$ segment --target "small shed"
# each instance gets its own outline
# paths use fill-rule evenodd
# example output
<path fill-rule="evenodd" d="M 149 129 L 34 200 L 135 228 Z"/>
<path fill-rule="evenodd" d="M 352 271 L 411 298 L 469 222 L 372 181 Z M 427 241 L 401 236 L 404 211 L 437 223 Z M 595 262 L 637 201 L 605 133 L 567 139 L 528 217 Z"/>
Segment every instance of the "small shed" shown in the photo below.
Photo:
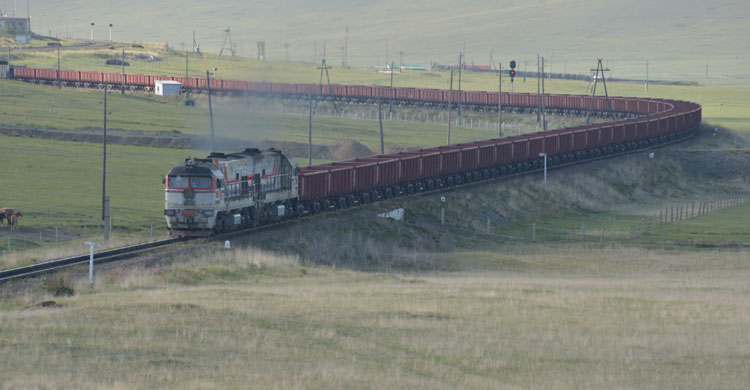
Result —
<path fill-rule="evenodd" d="M 155 80 L 155 94 L 160 96 L 165 95 L 178 95 L 182 86 L 180 82 L 173 81 L 169 80 Z"/>

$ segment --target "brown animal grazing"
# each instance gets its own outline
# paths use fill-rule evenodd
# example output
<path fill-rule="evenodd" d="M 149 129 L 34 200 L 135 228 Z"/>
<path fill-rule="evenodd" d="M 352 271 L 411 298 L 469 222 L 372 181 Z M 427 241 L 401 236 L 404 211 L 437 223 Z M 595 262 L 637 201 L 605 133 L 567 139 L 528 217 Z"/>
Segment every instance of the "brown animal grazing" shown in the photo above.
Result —
<path fill-rule="evenodd" d="M 16 230 L 17 232 L 18 228 L 18 221 L 19 217 L 22 217 L 23 215 L 21 211 L 16 211 L 10 216 L 9 221 L 11 231 Z M 7 219 L 7 214 L 6 217 Z"/>
<path fill-rule="evenodd" d="M 7 208 L 3 208 L 5 209 L 0 209 L 0 215 L 2 215 L 2 217 L 0 217 L 0 227 L 2 223 L 2 219 L 7 219 L 8 226 L 11 226 L 11 217 L 15 212 L 15 210 Z"/>

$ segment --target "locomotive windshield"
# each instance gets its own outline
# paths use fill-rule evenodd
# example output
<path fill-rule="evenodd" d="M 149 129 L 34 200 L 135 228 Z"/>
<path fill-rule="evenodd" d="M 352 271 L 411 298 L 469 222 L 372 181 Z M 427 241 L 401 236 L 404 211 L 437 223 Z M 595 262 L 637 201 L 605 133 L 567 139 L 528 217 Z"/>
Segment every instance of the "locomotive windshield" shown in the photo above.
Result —
<path fill-rule="evenodd" d="M 169 187 L 187 187 L 188 185 L 188 177 L 186 176 L 181 176 L 177 175 L 179 176 L 169 176 Z"/>
<path fill-rule="evenodd" d="M 212 182 L 212 178 L 209 176 L 188 176 L 174 175 L 176 176 L 169 175 L 169 187 L 174 188 L 188 188 L 207 189 L 211 188 Z"/>
<path fill-rule="evenodd" d="M 190 179 L 191 179 L 191 183 L 190 187 L 195 188 L 210 188 L 212 182 L 211 177 L 203 176 L 191 176 Z"/>

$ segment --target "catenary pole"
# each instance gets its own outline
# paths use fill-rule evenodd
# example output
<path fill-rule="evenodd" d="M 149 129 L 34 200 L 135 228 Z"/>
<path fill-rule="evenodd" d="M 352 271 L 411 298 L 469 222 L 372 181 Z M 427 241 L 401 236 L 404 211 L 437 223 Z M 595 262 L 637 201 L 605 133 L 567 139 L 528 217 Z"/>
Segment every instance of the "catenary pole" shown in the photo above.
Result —
<path fill-rule="evenodd" d="M 207 88 L 209 107 L 211 139 L 211 144 L 212 152 L 216 152 L 215 146 L 214 127 L 213 118 L 212 103 L 211 96 L 210 77 L 209 70 L 206 71 Z"/>

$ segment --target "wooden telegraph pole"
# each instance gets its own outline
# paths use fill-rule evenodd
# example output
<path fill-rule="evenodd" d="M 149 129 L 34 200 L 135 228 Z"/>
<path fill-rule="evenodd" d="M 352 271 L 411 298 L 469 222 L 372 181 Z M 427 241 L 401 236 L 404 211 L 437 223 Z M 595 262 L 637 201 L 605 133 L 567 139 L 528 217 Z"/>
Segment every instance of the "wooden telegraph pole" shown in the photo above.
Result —
<path fill-rule="evenodd" d="M 452 96 L 453 78 L 454 70 L 452 66 L 451 68 L 450 83 L 449 95 L 448 108 L 448 123 L 447 138 L 446 145 L 450 144 L 451 128 L 451 122 L 452 100 Z"/>
<path fill-rule="evenodd" d="M 500 60 L 498 63 L 499 78 L 498 91 L 498 137 L 503 137 L 502 130 L 502 88 L 501 90 L 502 82 L 502 66 Z"/>

